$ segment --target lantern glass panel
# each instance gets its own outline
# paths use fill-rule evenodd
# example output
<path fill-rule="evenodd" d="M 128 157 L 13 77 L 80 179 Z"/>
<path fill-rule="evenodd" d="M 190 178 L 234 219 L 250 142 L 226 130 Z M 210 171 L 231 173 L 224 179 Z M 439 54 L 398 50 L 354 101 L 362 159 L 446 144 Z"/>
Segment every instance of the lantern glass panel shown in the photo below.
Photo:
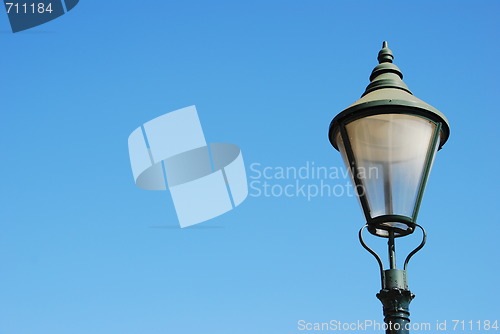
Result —
<path fill-rule="evenodd" d="M 412 218 L 414 212 L 426 167 L 426 163 L 432 164 L 435 155 L 436 147 L 432 152 L 430 161 L 427 161 L 427 156 L 433 145 L 433 135 L 437 126 L 434 122 L 418 116 L 405 114 L 377 114 L 352 121 L 345 125 L 345 128 L 355 162 L 356 170 L 350 169 L 351 173 L 355 173 L 362 186 L 358 191 L 362 192 L 366 197 L 369 208 L 365 208 L 372 219 L 382 215 L 399 215 Z M 347 167 L 351 166 L 342 137 L 339 133 L 337 137 L 337 144 Z M 402 228 L 404 224 L 387 222 L 386 225 Z"/>

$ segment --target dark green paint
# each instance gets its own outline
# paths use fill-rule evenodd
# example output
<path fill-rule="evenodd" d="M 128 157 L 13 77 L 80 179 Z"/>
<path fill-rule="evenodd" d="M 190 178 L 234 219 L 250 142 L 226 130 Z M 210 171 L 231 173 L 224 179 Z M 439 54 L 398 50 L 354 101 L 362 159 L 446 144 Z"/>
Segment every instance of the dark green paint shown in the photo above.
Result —
<path fill-rule="evenodd" d="M 332 120 L 329 130 L 329 139 L 332 145 L 338 150 L 336 139 L 339 133 L 343 141 L 356 189 L 363 189 L 363 182 L 359 179 L 357 164 L 345 126 L 355 120 L 366 117 L 383 114 L 406 114 L 423 118 L 436 124 L 436 129 L 433 136 L 432 145 L 427 155 L 422 178 L 418 191 L 414 210 L 411 217 L 396 215 L 385 215 L 372 218 L 368 201 L 365 193 L 358 193 L 368 227 L 369 233 L 386 238 L 390 235 L 381 235 L 376 233 L 377 230 L 393 231 L 395 237 L 400 237 L 413 233 L 418 213 L 433 159 L 435 144 L 440 149 L 448 139 L 450 130 L 446 117 L 438 110 L 424 102 L 414 97 L 402 79 L 403 75 L 399 68 L 392 63 L 394 56 L 385 41 L 378 55 L 379 64 L 375 67 L 370 76 L 370 83 L 363 94 L 361 99 L 340 113 Z M 406 230 L 382 225 L 387 222 L 398 222 L 406 225 Z"/>

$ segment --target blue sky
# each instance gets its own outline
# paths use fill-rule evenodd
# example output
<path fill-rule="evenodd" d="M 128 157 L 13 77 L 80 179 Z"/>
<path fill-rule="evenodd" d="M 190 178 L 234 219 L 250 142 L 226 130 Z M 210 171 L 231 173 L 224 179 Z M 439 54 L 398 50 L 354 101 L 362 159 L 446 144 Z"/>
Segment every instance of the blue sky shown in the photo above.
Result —
<path fill-rule="evenodd" d="M 410 289 L 418 296 L 411 304 L 412 322 L 448 321 L 448 332 L 453 332 L 451 320 L 499 320 L 498 213 L 498 102 L 500 7 L 497 1 L 376 1 L 109 1 L 83 0 L 69 14 L 28 31 L 11 34 L 6 14 L 0 14 L 1 64 L 0 140 L 2 181 L 0 220 L 0 334 L 92 334 L 299 333 L 297 321 L 317 322 L 371 320 L 382 321 L 382 307 L 375 294 L 380 288 L 376 262 L 357 242 L 357 231 L 365 222 L 355 197 L 249 197 L 239 208 L 198 226 L 180 230 L 169 193 L 142 190 L 134 186 L 127 149 L 127 135 L 146 121 L 179 108 L 196 104 L 207 141 L 239 144 L 250 177 L 250 165 L 297 167 L 313 162 L 318 166 L 342 167 L 341 155 L 328 144 L 327 133 L 330 119 L 362 95 L 383 40 L 387 40 L 413 94 L 441 110 L 450 120 L 451 137 L 437 156 L 418 219 L 428 232 L 428 245 L 409 262 Z M 399 241 L 401 255 L 420 242 L 416 234 Z M 368 241 L 385 254 L 384 240 L 372 238 Z M 328 182 L 345 185 L 345 178 Z"/>

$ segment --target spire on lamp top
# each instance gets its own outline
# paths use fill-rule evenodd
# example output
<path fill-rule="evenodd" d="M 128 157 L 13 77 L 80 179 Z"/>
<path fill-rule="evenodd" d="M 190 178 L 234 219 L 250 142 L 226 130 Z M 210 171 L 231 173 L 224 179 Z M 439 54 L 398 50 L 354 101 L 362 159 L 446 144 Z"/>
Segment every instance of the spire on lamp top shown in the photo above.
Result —
<path fill-rule="evenodd" d="M 370 76 L 370 83 L 362 96 L 379 89 L 388 88 L 392 88 L 401 89 L 411 94 L 412 94 L 406 84 L 402 81 L 403 75 L 401 71 L 393 62 L 394 57 L 392 51 L 388 47 L 388 43 L 384 41 L 381 49 L 378 54 L 379 65 L 374 68 Z"/>
<path fill-rule="evenodd" d="M 388 47 L 388 42 L 386 41 L 384 41 L 382 47 L 383 48 L 379 51 L 378 58 L 379 64 L 386 62 L 392 63 L 394 58 L 394 57 L 391 50 Z"/>

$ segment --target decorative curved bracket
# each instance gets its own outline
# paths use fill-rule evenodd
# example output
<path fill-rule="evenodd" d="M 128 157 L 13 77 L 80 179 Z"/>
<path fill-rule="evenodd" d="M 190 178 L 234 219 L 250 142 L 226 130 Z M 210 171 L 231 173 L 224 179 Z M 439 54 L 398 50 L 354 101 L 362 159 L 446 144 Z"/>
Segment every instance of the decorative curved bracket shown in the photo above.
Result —
<path fill-rule="evenodd" d="M 363 237 L 362 232 L 370 225 L 366 224 L 360 229 L 358 234 L 361 245 L 371 254 L 375 257 L 379 266 L 382 283 L 384 286 L 384 268 L 383 263 L 379 255 L 366 244 Z M 419 250 L 423 248 L 426 242 L 427 235 L 425 229 L 421 226 L 417 224 L 414 225 L 422 230 L 423 236 L 422 241 L 419 246 L 409 253 L 405 260 L 403 270 L 407 271 L 406 270 L 410 260 Z"/>
<path fill-rule="evenodd" d="M 403 269 L 406 270 L 409 261 L 412 257 L 415 254 L 421 249 L 423 248 L 426 242 L 426 239 L 427 237 L 425 229 L 421 226 L 417 224 L 414 225 L 422 230 L 423 236 L 422 241 L 418 247 L 416 248 L 410 253 L 409 254 L 405 260 Z"/>
<path fill-rule="evenodd" d="M 368 252 L 374 256 L 377 261 L 379 266 L 382 283 L 383 284 L 384 277 L 383 274 L 384 270 L 382 261 L 379 255 L 368 246 L 367 245 L 364 241 L 362 234 L 363 230 L 369 226 L 370 225 L 366 224 L 359 230 L 359 239 L 361 244 Z"/>

